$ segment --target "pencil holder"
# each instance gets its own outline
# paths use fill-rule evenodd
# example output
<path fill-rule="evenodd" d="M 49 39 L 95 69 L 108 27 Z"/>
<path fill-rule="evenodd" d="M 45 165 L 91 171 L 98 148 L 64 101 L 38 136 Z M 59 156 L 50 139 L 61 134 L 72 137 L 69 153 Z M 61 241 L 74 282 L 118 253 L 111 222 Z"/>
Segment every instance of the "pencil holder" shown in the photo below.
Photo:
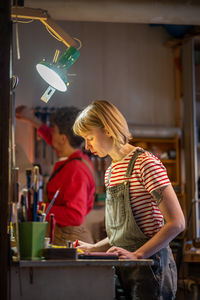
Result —
<path fill-rule="evenodd" d="M 48 222 L 22 222 L 18 224 L 19 228 L 19 247 L 20 259 L 25 260 L 39 260 L 43 259 L 44 239 L 46 234 Z"/>

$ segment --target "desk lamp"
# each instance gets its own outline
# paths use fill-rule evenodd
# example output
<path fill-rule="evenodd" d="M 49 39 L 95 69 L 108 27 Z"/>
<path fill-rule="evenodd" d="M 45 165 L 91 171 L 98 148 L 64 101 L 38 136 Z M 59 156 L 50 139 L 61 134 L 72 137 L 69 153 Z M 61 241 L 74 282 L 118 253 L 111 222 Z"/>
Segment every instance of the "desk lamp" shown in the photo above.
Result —
<path fill-rule="evenodd" d="M 41 77 L 50 85 L 41 98 L 44 102 L 48 102 L 48 101 L 55 91 L 56 90 L 63 92 L 67 91 L 68 82 L 67 79 L 67 71 L 74 62 L 79 58 L 80 54 L 78 50 L 72 46 L 71 46 L 60 56 L 59 60 L 58 58 L 60 51 L 56 50 L 53 61 L 52 63 L 47 63 L 45 60 L 41 62 L 36 65 L 36 68 Z"/>
<path fill-rule="evenodd" d="M 45 26 L 48 32 L 54 37 L 58 40 L 63 43 L 67 46 L 67 50 L 58 58 L 60 51 L 56 50 L 53 61 L 52 63 L 47 63 L 44 59 L 41 63 L 37 64 L 36 68 L 42 78 L 50 85 L 40 99 L 47 103 L 56 90 L 64 92 L 67 90 L 68 83 L 67 80 L 67 71 L 73 63 L 77 60 L 80 55 L 79 51 L 76 49 L 77 45 L 76 39 L 71 38 L 63 29 L 59 27 L 49 15 L 46 10 L 24 7 L 16 6 L 12 7 L 11 16 L 16 22 L 20 22 L 19 19 L 40 20 Z M 78 40 L 80 44 L 82 43 Z"/>

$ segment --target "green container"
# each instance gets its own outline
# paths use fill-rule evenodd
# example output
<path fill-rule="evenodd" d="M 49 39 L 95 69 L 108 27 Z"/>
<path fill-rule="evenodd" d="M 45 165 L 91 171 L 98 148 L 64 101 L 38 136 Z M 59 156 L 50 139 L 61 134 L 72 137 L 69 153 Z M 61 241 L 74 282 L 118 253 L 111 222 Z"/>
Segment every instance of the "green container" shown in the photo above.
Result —
<path fill-rule="evenodd" d="M 46 234 L 48 222 L 20 222 L 22 223 L 18 223 L 19 229 L 19 241 L 20 259 L 25 260 L 39 260 L 43 259 L 44 239 Z"/>

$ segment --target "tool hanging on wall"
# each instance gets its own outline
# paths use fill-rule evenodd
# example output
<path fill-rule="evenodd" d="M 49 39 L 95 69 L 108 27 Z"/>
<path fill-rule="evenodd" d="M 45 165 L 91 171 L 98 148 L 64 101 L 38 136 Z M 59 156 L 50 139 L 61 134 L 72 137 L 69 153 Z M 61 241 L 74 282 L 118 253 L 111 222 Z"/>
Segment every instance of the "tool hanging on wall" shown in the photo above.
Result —
<path fill-rule="evenodd" d="M 31 169 L 27 169 L 26 172 L 26 178 L 27 184 L 26 182 L 27 187 L 27 191 L 28 201 L 27 200 L 28 204 L 27 202 L 28 206 L 27 204 L 28 216 L 28 221 L 32 221 L 32 204 L 31 189 L 31 179 L 32 171 Z"/>
<path fill-rule="evenodd" d="M 28 220 L 28 191 L 27 189 L 23 189 L 22 192 L 21 199 L 22 213 L 23 217 L 23 221 L 27 222 Z"/>
<path fill-rule="evenodd" d="M 37 134 L 37 130 L 35 130 L 34 140 L 35 158 L 35 163 L 36 163 L 42 166 L 43 172 L 42 176 L 46 176 L 48 177 L 57 158 L 57 156 L 55 152 L 52 147 L 51 147 Z M 35 116 L 41 120 L 43 124 L 47 125 L 48 127 L 51 126 L 51 116 L 55 113 L 56 109 L 55 107 L 47 108 L 49 107 L 42 107 L 38 106 L 34 108 Z"/>
<path fill-rule="evenodd" d="M 42 110 L 42 119 L 41 117 L 42 122 L 48 126 L 50 126 L 50 113 L 47 107 L 43 107 Z M 46 157 L 46 149 L 47 145 L 45 141 L 42 138 L 42 158 L 45 159 Z"/>
<path fill-rule="evenodd" d="M 39 185 L 40 179 L 39 168 L 38 166 L 34 166 L 33 175 L 33 207 L 32 212 L 33 210 L 33 221 L 37 221 L 37 214 L 39 198 Z"/>
<path fill-rule="evenodd" d="M 37 129 L 34 129 L 34 148 L 35 158 L 36 160 L 39 156 L 40 158 L 39 147 L 39 146 L 41 139 L 37 133 Z M 37 106 L 34 111 L 35 111 L 35 116 L 42 121 L 42 112 L 41 107 Z"/>

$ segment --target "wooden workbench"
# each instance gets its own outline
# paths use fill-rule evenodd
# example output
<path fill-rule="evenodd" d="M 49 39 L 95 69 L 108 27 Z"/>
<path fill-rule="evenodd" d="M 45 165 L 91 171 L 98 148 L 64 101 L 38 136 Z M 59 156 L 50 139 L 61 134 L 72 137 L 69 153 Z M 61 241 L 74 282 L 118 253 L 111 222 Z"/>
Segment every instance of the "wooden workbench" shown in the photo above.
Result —
<path fill-rule="evenodd" d="M 73 300 L 108 300 L 115 299 L 114 270 L 114 266 L 126 267 L 130 267 L 146 265 L 153 265 L 153 260 L 148 259 L 134 260 L 92 260 L 80 259 L 78 260 L 61 260 L 27 261 L 20 261 L 20 263 L 14 263 L 11 268 L 11 300 L 47 300 L 51 299 L 60 300 L 68 299 Z"/>

